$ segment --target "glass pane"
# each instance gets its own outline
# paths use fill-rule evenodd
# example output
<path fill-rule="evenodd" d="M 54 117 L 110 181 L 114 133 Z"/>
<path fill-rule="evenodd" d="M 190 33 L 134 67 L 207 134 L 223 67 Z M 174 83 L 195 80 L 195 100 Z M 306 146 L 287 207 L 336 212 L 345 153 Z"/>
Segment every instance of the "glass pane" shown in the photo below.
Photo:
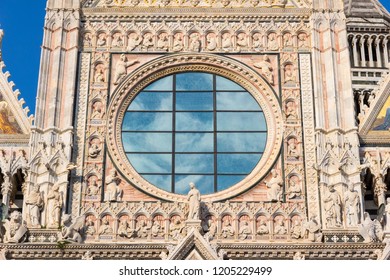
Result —
<path fill-rule="evenodd" d="M 175 146 L 176 152 L 214 152 L 214 133 L 177 133 L 175 137 L 175 142 L 176 140 Z"/>
<path fill-rule="evenodd" d="M 218 176 L 217 179 L 217 191 L 221 191 L 226 189 L 230 187 L 243 180 L 246 176 L 244 175 L 242 176 Z"/>
<path fill-rule="evenodd" d="M 125 151 L 126 152 L 172 152 L 172 133 L 134 133 L 126 132 L 122 134 L 122 139 Z"/>
<path fill-rule="evenodd" d="M 175 173 L 213 173 L 214 171 L 214 154 L 175 154 Z"/>
<path fill-rule="evenodd" d="M 264 114 L 259 112 L 252 113 L 242 112 L 218 112 L 217 115 L 217 130 L 220 131 L 266 131 L 266 124 Z"/>
<path fill-rule="evenodd" d="M 253 97 L 252 95 L 247 92 L 217 92 L 216 97 L 217 95 L 217 110 L 261 110 L 261 108 L 257 102 Z"/>
<path fill-rule="evenodd" d="M 138 173 L 172 173 L 172 154 L 127 154 L 128 159 L 134 168 L 136 169 Z"/>
<path fill-rule="evenodd" d="M 202 111 L 213 110 L 213 93 L 211 92 L 177 92 L 176 95 L 176 110 L 181 111 Z"/>
<path fill-rule="evenodd" d="M 213 113 L 201 113 L 195 112 L 193 113 L 176 113 L 176 130 L 179 131 L 213 131 Z"/>
<path fill-rule="evenodd" d="M 190 73 L 178 74 L 176 76 L 176 90 L 181 91 L 200 91 L 213 90 L 213 78 L 212 74 L 193 72 L 188 72 Z"/>
<path fill-rule="evenodd" d="M 218 152 L 263 152 L 266 144 L 266 140 L 267 136 L 266 133 L 217 133 L 217 146 Z"/>
<path fill-rule="evenodd" d="M 220 76 L 217 76 L 216 79 L 216 90 L 236 90 L 245 91 L 245 89 L 244 89 L 236 83 L 225 78 Z"/>
<path fill-rule="evenodd" d="M 173 76 L 171 75 L 158 80 L 154 82 L 145 88 L 144 90 L 155 91 L 169 91 L 173 90 Z"/>
<path fill-rule="evenodd" d="M 189 184 L 189 183 L 193 182 L 202 195 L 204 195 L 214 193 L 214 176 L 206 175 L 177 175 L 179 176 L 175 176 L 175 193 L 186 195 L 187 195 L 190 189 Z"/>
<path fill-rule="evenodd" d="M 172 176 L 170 175 L 142 175 L 146 180 L 155 186 L 166 191 L 171 192 L 172 190 Z"/>
<path fill-rule="evenodd" d="M 125 114 L 122 130 L 139 131 L 172 131 L 172 113 L 158 113 L 136 112 L 128 113 Z"/>
<path fill-rule="evenodd" d="M 260 154 L 218 154 L 217 159 L 217 170 L 218 174 L 224 173 L 225 174 L 249 174 L 254 168 L 256 166 L 262 155 Z"/>
<path fill-rule="evenodd" d="M 172 92 L 141 92 L 134 100 L 129 106 L 128 111 L 171 111 L 173 103 L 172 98 Z"/>

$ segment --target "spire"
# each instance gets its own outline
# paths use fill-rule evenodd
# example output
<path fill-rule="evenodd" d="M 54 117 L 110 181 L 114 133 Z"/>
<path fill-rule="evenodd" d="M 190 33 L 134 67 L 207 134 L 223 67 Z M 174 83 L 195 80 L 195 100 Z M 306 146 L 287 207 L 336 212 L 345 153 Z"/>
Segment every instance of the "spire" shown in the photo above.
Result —
<path fill-rule="evenodd" d="M 4 34 L 3 30 L 1 28 L 0 31 L 0 61 L 2 61 L 2 41 Z"/>
<path fill-rule="evenodd" d="M 390 14 L 382 4 L 377 0 L 344 0 L 344 6 L 345 14 L 349 17 L 372 18 L 384 18 L 390 21 Z"/>

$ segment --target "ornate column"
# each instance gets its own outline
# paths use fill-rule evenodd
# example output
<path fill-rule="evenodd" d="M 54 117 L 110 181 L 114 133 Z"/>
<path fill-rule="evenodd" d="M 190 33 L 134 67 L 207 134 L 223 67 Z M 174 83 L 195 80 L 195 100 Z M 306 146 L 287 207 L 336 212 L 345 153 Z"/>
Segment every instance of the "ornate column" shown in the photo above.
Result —
<path fill-rule="evenodd" d="M 4 182 L 2 183 L 1 188 L 1 193 L 3 197 L 2 200 L 2 202 L 5 206 L 6 204 L 7 209 L 9 208 L 10 198 L 12 192 L 13 186 L 11 182 L 11 174 L 8 172 L 4 173 L 6 174 L 3 173 Z"/>
<path fill-rule="evenodd" d="M 373 54 L 372 48 L 373 38 L 369 37 L 367 40 L 368 47 L 369 57 L 369 67 L 374 67 L 374 63 Z"/>
<path fill-rule="evenodd" d="M 376 67 L 380 68 L 383 67 L 382 60 L 382 55 L 380 49 L 381 44 L 380 43 L 380 38 L 376 37 L 374 41 L 375 50 L 376 50 L 377 63 Z"/>
<path fill-rule="evenodd" d="M 359 42 L 360 49 L 361 53 L 361 65 L 359 66 L 364 67 L 366 67 L 367 66 L 366 61 L 365 44 L 365 38 L 362 36 L 361 35 Z"/>
<path fill-rule="evenodd" d="M 357 67 L 359 66 L 359 62 L 357 48 L 357 37 L 354 35 L 352 39 L 353 56 L 354 65 L 352 66 Z"/>
<path fill-rule="evenodd" d="M 388 42 L 388 38 L 384 38 L 382 42 L 382 45 L 384 53 L 384 61 L 383 66 L 387 68 L 389 67 L 389 59 Z"/>

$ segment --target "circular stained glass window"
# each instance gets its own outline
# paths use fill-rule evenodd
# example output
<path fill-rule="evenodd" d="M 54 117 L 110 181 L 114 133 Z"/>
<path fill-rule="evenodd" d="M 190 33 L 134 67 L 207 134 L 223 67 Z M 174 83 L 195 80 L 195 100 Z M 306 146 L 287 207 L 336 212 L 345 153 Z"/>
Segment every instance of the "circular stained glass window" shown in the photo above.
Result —
<path fill-rule="evenodd" d="M 213 193 L 224 190 L 243 180 L 257 165 L 263 154 L 266 145 L 267 133 L 267 127 L 263 111 L 252 95 L 236 83 L 223 77 L 213 74 L 198 72 L 186 72 L 167 76 L 152 83 L 142 90 L 133 100 L 126 111 L 122 127 L 122 142 L 128 159 L 136 171 L 146 180 L 155 186 L 166 191 L 179 194 L 188 194 L 188 183 L 194 182 L 203 195 Z"/>

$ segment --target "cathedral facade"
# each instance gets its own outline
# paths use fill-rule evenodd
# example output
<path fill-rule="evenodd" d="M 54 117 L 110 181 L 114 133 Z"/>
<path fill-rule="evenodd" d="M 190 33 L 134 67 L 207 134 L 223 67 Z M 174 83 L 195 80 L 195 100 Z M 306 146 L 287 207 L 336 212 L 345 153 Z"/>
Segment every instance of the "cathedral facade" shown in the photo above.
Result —
<path fill-rule="evenodd" d="M 48 0 L 47 5 L 35 117 L 31 117 L 10 80 L 0 53 L 0 177 L 2 208 L 0 235 L 0 258 L 7 259 L 360 259 L 390 259 L 390 85 L 389 62 L 390 15 L 378 0 L 343 0 L 331 1 L 307 0 Z"/>

